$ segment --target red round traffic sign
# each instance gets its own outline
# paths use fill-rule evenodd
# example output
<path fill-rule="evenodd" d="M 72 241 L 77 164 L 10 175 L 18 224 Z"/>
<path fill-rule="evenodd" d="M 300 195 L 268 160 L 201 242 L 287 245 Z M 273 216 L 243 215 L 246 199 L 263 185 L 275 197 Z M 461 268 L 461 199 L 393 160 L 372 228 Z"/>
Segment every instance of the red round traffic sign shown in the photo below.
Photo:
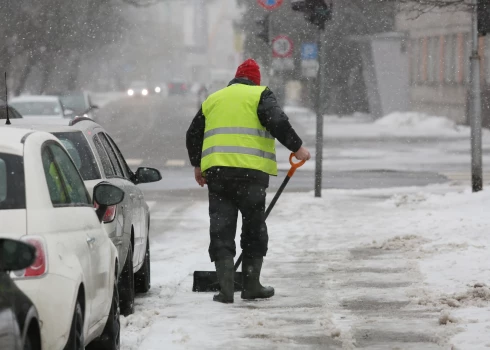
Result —
<path fill-rule="evenodd" d="M 257 0 L 258 4 L 264 8 L 268 10 L 272 10 L 277 8 L 281 6 L 282 5 L 284 0 Z"/>
<path fill-rule="evenodd" d="M 282 58 L 287 58 L 292 56 L 294 46 L 292 40 L 287 36 L 283 35 L 279 35 L 273 39 L 272 44 L 273 57 Z"/>

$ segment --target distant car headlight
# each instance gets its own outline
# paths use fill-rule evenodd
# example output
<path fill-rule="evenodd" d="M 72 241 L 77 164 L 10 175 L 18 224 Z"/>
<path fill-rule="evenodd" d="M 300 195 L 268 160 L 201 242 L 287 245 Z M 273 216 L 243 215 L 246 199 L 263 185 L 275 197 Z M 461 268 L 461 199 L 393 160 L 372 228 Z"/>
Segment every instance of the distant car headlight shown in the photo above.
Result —
<path fill-rule="evenodd" d="M 128 93 L 129 96 L 133 96 L 134 95 L 134 91 L 135 90 L 129 89 L 127 93 Z"/>
<path fill-rule="evenodd" d="M 147 96 L 148 94 L 148 90 L 147 89 L 143 89 L 142 92 L 142 94 L 143 96 Z"/>
<path fill-rule="evenodd" d="M 161 92 L 161 88 L 160 87 L 156 87 L 155 90 L 156 93 L 160 93 Z"/>

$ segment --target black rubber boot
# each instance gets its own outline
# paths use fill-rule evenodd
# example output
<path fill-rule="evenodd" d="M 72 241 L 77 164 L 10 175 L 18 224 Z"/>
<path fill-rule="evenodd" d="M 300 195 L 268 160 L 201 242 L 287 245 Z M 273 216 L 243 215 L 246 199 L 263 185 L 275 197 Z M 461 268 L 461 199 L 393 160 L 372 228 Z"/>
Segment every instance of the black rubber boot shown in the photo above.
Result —
<path fill-rule="evenodd" d="M 248 258 L 244 258 L 242 263 L 243 281 L 243 290 L 241 294 L 241 298 L 249 300 L 259 298 L 271 298 L 274 294 L 274 287 L 265 287 L 260 284 L 260 274 L 263 262 L 263 258 L 256 258 L 252 259 Z"/>
<path fill-rule="evenodd" d="M 218 294 L 214 295 L 213 300 L 217 302 L 226 303 L 234 303 L 234 262 L 232 258 L 226 258 L 226 259 L 215 261 L 215 265 L 219 284 L 221 290 Z"/>

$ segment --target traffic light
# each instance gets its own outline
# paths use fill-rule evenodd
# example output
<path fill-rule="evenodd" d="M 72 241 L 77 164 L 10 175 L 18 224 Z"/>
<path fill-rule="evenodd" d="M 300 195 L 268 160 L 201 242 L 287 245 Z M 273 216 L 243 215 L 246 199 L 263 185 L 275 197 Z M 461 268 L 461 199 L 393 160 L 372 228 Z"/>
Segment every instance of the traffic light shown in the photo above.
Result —
<path fill-rule="evenodd" d="M 488 33 L 490 33 L 490 0 L 478 0 L 477 8 L 478 18 L 478 33 L 484 36 Z"/>
<path fill-rule="evenodd" d="M 268 44 L 270 40 L 269 36 L 270 18 L 270 14 L 268 14 L 254 22 L 257 24 L 256 31 L 254 31 L 255 36 L 259 38 Z"/>
<path fill-rule="evenodd" d="M 328 5 L 325 0 L 292 0 L 292 9 L 295 11 L 303 12 L 307 21 L 315 25 L 320 29 L 325 29 L 325 22 L 332 19 L 332 12 L 333 6 L 331 2 Z"/>
<path fill-rule="evenodd" d="M 305 0 L 291 0 L 292 10 L 295 11 L 304 12 L 305 10 Z"/>

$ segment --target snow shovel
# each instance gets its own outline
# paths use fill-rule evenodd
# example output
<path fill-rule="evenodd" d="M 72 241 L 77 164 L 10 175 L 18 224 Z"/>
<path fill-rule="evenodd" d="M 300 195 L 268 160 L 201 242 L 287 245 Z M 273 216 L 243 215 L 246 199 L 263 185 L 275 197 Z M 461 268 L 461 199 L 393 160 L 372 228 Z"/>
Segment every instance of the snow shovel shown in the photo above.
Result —
<path fill-rule="evenodd" d="M 194 271 L 193 292 L 215 292 L 220 290 L 216 272 L 214 271 Z M 265 213 L 265 218 L 267 218 L 291 178 L 297 169 L 303 165 L 306 161 L 301 161 L 297 163 L 293 162 L 294 153 L 291 153 L 289 160 L 291 167 L 286 176 L 286 177 L 268 207 Z M 234 266 L 235 271 L 234 278 L 235 292 L 242 291 L 243 287 L 242 276 L 242 272 L 237 272 L 238 269 L 242 261 L 243 253 L 241 253 Z"/>

